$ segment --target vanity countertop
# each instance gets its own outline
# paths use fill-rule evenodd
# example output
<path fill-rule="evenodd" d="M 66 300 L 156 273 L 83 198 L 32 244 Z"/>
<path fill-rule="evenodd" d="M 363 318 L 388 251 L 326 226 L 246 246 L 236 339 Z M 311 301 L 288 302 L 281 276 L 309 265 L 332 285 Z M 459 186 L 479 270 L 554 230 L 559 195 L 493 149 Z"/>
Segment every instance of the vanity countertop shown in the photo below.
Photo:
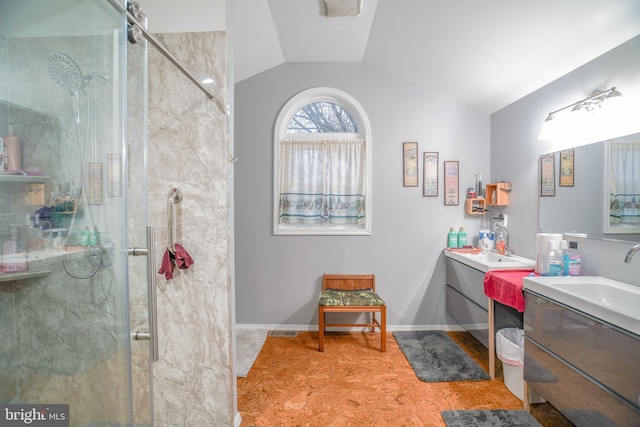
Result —
<path fill-rule="evenodd" d="M 533 270 L 536 261 L 515 255 L 503 255 L 493 252 L 489 252 L 485 254 L 481 253 L 467 253 L 450 250 L 445 250 L 444 255 L 475 269 L 486 273 L 492 270 L 514 270 L 529 269 Z"/>

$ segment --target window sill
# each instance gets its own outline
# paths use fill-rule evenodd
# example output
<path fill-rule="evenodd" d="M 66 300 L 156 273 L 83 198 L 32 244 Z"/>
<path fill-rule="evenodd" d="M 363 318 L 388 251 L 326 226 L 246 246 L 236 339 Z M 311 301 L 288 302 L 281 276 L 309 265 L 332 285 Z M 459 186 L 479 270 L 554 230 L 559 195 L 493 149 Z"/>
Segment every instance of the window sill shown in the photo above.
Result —
<path fill-rule="evenodd" d="M 315 227 L 291 226 L 278 224 L 274 227 L 273 234 L 276 235 L 307 235 L 348 236 L 367 236 L 371 235 L 370 229 L 364 228 L 334 227 L 336 226 Z"/>

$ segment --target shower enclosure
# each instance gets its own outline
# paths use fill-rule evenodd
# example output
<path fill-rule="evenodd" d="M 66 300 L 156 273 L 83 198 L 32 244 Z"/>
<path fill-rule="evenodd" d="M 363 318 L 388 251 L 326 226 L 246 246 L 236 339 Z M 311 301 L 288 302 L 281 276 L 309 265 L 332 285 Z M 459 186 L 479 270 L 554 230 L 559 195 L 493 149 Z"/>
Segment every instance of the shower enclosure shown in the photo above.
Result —
<path fill-rule="evenodd" d="M 133 38 L 121 0 L 23 0 L 0 3 L 0 133 L 5 149 L 0 150 L 0 258 L 0 406 L 15 410 L 68 405 L 65 421 L 72 426 L 152 425 L 151 364 L 148 313 L 149 253 L 146 249 L 154 231 L 147 227 L 146 198 L 146 42 L 138 36 L 136 44 L 127 40 Z"/>

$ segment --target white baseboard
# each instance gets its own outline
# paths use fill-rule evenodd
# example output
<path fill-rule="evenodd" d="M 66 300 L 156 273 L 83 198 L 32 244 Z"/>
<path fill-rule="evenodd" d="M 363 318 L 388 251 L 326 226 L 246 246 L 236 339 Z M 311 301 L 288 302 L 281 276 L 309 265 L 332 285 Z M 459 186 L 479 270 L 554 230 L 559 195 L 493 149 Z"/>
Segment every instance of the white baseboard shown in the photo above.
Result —
<path fill-rule="evenodd" d="M 261 329 L 265 328 L 271 331 L 299 331 L 318 332 L 318 325 L 311 325 L 273 324 L 240 324 L 236 323 L 236 329 Z M 387 332 L 402 331 L 440 330 L 449 331 L 465 331 L 460 325 L 387 325 Z M 344 331 L 362 331 L 364 327 L 355 327 L 351 328 L 327 328 L 327 330 Z"/>

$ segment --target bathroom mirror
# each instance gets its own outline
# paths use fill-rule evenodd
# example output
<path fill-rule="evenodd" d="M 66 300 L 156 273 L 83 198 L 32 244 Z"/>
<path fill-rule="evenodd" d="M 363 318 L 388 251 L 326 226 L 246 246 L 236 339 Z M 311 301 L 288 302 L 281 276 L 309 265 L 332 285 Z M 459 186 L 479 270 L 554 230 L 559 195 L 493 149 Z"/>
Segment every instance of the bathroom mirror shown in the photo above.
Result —
<path fill-rule="evenodd" d="M 589 239 L 611 239 L 633 241 L 640 241 L 640 193 L 640 177 L 640 164 L 636 163 L 635 171 L 627 174 L 627 179 L 630 183 L 625 185 L 626 190 L 622 190 L 622 184 L 614 182 L 613 177 L 623 175 L 619 167 L 606 167 L 613 160 L 610 151 L 612 146 L 626 149 L 640 157 L 640 132 L 606 141 L 599 142 L 575 148 L 573 154 L 573 186 L 560 186 L 560 171 L 561 163 L 559 151 L 555 153 L 555 196 L 539 196 L 539 230 L 560 233 L 574 233 L 586 234 Z M 623 196 L 611 197 L 611 187 L 615 194 L 626 194 Z M 616 153 L 616 163 L 620 163 L 620 153 Z"/>

